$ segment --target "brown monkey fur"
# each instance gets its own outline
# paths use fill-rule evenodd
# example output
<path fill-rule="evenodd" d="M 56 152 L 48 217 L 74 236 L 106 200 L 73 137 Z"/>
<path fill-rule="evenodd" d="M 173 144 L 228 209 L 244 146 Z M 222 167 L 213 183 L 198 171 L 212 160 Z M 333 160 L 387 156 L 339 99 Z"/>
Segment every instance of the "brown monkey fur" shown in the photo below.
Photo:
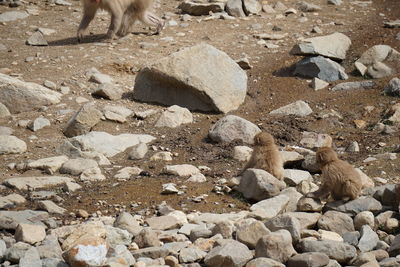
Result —
<path fill-rule="evenodd" d="M 98 9 L 102 9 L 108 11 L 111 15 L 111 22 L 107 34 L 107 38 L 114 39 L 116 35 L 123 36 L 129 33 L 130 29 L 134 22 L 138 19 L 146 24 L 156 26 L 156 35 L 160 32 L 164 26 L 165 22 L 157 16 L 149 11 L 152 8 L 153 0 L 81 0 L 83 7 L 83 16 L 77 32 L 78 41 L 81 41 L 88 26 L 93 19 Z"/>
<path fill-rule="evenodd" d="M 347 162 L 339 159 L 337 155 L 333 149 L 329 147 L 320 147 L 316 154 L 316 159 L 321 168 L 323 181 L 320 189 L 314 192 L 307 194 L 307 197 L 323 198 L 329 195 L 329 193 L 334 200 L 341 200 L 348 197 L 351 200 L 356 199 L 360 194 L 362 187 L 361 179 L 359 173 L 354 168 L 354 167 Z"/>
<path fill-rule="evenodd" d="M 277 147 L 271 134 L 265 132 L 261 132 L 254 136 L 254 143 L 255 145 L 250 159 L 242 171 L 241 174 L 247 169 L 250 168 L 262 169 L 268 172 L 277 178 L 281 180 L 283 179 L 283 170 L 284 172 L 283 164 L 283 160 L 281 155 Z"/>

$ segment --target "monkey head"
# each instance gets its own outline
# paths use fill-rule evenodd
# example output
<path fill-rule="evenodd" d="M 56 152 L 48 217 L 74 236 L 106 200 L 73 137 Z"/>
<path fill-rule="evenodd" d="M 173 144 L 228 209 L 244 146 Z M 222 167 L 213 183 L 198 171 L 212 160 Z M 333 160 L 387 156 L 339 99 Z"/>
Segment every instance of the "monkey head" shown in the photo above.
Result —
<path fill-rule="evenodd" d="M 316 159 L 317 163 L 321 166 L 323 166 L 330 163 L 330 162 L 337 161 L 338 159 L 338 157 L 335 151 L 330 147 L 323 147 L 319 148 L 316 154 Z"/>
<path fill-rule="evenodd" d="M 254 144 L 260 146 L 267 146 L 273 144 L 274 144 L 274 139 L 271 134 L 265 132 L 261 132 L 257 134 L 256 134 L 254 138 Z"/>

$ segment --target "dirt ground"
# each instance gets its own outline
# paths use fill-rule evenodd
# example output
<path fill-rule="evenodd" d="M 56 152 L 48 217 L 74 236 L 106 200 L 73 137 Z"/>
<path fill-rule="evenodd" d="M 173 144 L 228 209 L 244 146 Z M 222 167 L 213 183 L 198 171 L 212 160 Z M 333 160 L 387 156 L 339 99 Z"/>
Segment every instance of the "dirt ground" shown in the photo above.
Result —
<path fill-rule="evenodd" d="M 13 76 L 41 84 L 46 80 L 70 87 L 72 91 L 63 97 L 62 104 L 51 106 L 46 110 L 17 114 L 11 119 L 0 119 L 0 126 L 13 127 L 15 136 L 27 141 L 29 151 L 21 155 L 0 155 L 0 180 L 15 176 L 41 175 L 39 171 L 20 172 L 8 169 L 6 165 L 57 155 L 56 149 L 66 138 L 62 133 L 63 126 L 72 114 L 57 115 L 59 109 L 77 109 L 81 106 L 75 100 L 79 95 L 93 101 L 90 94 L 94 87 L 84 75 L 87 70 L 94 67 L 111 76 L 117 84 L 126 90 L 132 90 L 136 74 L 140 68 L 174 52 L 181 48 L 202 42 L 206 42 L 225 52 L 236 60 L 246 55 L 254 68 L 248 71 L 248 93 L 244 104 L 237 110 L 231 113 L 249 120 L 273 134 L 281 146 L 298 145 L 303 131 L 315 131 L 332 135 L 336 148 L 347 147 L 353 140 L 360 144 L 360 152 L 342 154 L 343 158 L 360 167 L 371 177 L 381 177 L 393 182 L 400 182 L 400 160 L 362 163 L 370 155 L 386 152 L 399 152 L 400 137 L 398 133 L 387 135 L 381 134 L 373 128 L 383 117 L 387 109 L 400 99 L 382 95 L 382 89 L 392 77 L 378 80 L 375 88 L 367 90 L 354 90 L 347 92 L 333 92 L 327 89 L 315 91 L 309 87 L 309 80 L 291 76 L 293 65 L 302 58 L 288 54 L 299 36 L 308 37 L 320 35 L 310 31 L 315 26 L 319 26 L 325 35 L 336 31 L 344 33 L 352 39 L 352 45 L 343 64 L 352 81 L 364 79 L 354 74 L 353 62 L 371 45 L 387 44 L 400 52 L 400 41 L 395 39 L 400 30 L 383 28 L 383 22 L 400 18 L 399 0 L 346 1 L 340 6 L 327 5 L 325 0 L 313 0 L 308 2 L 324 7 L 319 13 L 306 13 L 307 21 L 299 24 L 301 12 L 277 19 L 275 14 L 266 14 L 233 20 L 204 20 L 205 17 L 192 17 L 191 21 L 181 22 L 178 7 L 180 1 L 162 1 L 155 11 L 168 19 L 178 22 L 177 26 L 168 26 L 159 36 L 147 36 L 149 29 L 140 24 L 136 25 L 135 32 L 111 44 L 102 40 L 110 19 L 107 13 L 99 14 L 90 26 L 90 34 L 83 43 L 77 43 L 75 36 L 81 13 L 80 3 L 74 0 L 71 7 L 51 5 L 43 1 L 32 0 L 17 9 L 0 6 L 0 12 L 36 8 L 40 14 L 36 16 L 32 15 L 25 19 L 0 25 L 0 42 L 7 47 L 8 51 L 0 51 L 0 68 L 8 68 Z M 73 212 L 80 208 L 92 212 L 100 210 L 103 214 L 113 214 L 124 208 L 129 211 L 142 212 L 146 208 L 152 208 L 164 201 L 175 208 L 188 211 L 228 212 L 247 208 L 249 204 L 238 195 L 232 194 L 219 195 L 211 191 L 220 178 L 230 179 L 244 164 L 232 159 L 233 147 L 241 143 L 225 144 L 214 144 L 206 137 L 210 128 L 223 114 L 194 113 L 194 123 L 171 129 L 154 128 L 155 117 L 141 121 L 131 117 L 124 125 L 103 120 L 93 129 L 113 134 L 124 133 L 146 133 L 158 137 L 153 146 L 167 148 L 178 155 L 170 164 L 192 164 L 196 166 L 207 166 L 212 170 L 204 172 L 208 181 L 203 184 L 186 184 L 183 179 L 162 175 L 161 170 L 165 163 L 148 161 L 153 151 L 143 160 L 132 161 L 127 159 L 127 152 L 121 153 L 111 159 L 113 165 L 101 169 L 108 179 L 104 182 L 85 184 L 82 190 L 69 194 L 60 191 L 59 195 L 64 199 L 62 206 Z M 306 118 L 284 117 L 273 117 L 267 114 L 272 110 L 300 99 L 306 101 L 315 112 Z M 152 175 L 123 182 L 115 181 L 112 177 L 120 167 L 137 166 L 147 171 Z M 273 27 L 282 29 L 278 33 L 289 33 L 285 39 L 271 42 L 279 45 L 278 49 L 270 49 L 258 44 L 253 35 L 257 33 L 274 33 Z M 36 47 L 26 45 L 25 41 L 38 26 L 57 30 L 53 35 L 45 36 L 50 46 Z M 52 125 L 34 133 L 27 129 L 16 126 L 18 120 L 35 119 L 41 115 L 51 120 Z M 136 111 L 162 107 L 123 99 L 112 102 Z M 160 195 L 161 185 L 168 182 L 174 182 L 186 192 L 182 195 Z M 344 119 L 318 119 L 318 113 L 332 109 L 340 113 Z M 355 118 L 367 121 L 367 127 L 358 130 L 354 125 Z M 206 194 L 205 201 L 194 203 L 191 198 Z M 297 0 L 282 1 L 286 6 L 296 8 Z M 364 106 L 375 106 L 374 110 L 365 116 Z M 94 99 L 100 106 L 111 101 Z M 33 208 L 36 203 L 29 203 L 27 207 Z M 278 1 L 270 0 L 271 5 Z"/>

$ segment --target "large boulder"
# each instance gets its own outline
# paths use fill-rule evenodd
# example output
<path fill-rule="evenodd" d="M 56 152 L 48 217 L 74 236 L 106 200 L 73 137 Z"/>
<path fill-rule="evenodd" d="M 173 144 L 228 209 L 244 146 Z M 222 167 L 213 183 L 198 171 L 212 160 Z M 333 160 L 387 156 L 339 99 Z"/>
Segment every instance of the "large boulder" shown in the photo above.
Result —
<path fill-rule="evenodd" d="M 296 64 L 295 68 L 294 75 L 298 75 L 311 78 L 318 78 L 325 81 L 329 82 L 336 81 L 340 79 L 344 80 L 348 79 L 348 75 L 345 73 L 345 69 L 339 64 L 331 59 L 320 56 L 315 57 L 307 57 L 302 60 Z"/>
<path fill-rule="evenodd" d="M 279 180 L 269 173 L 263 170 L 259 169 L 247 169 L 242 175 L 239 186 L 237 190 L 242 193 L 245 198 L 254 200 L 258 201 L 278 195 L 282 189 L 286 187 L 285 183 Z"/>
<path fill-rule="evenodd" d="M 319 55 L 333 59 L 343 60 L 346 56 L 346 52 L 347 52 L 351 44 L 350 38 L 345 35 L 341 33 L 336 32 L 326 36 L 322 36 L 314 37 L 302 40 L 300 43 L 295 45 L 291 50 L 291 54 L 298 55 Z"/>
<path fill-rule="evenodd" d="M 8 109 L 12 113 L 16 113 L 28 111 L 32 110 L 39 107 L 60 103 L 62 94 L 48 89 L 38 84 L 29 82 L 25 82 L 4 74 L 0 74 L 0 97 L 1 101 Z"/>
<path fill-rule="evenodd" d="M 240 117 L 233 115 L 227 115 L 216 122 L 212 127 L 209 132 L 209 136 L 213 141 L 218 142 L 230 142 L 236 139 L 242 140 L 244 143 L 253 144 L 254 142 L 254 136 L 261 131 L 258 126 Z"/>
<path fill-rule="evenodd" d="M 244 101 L 247 89 L 247 75 L 234 60 L 230 58 L 227 54 L 210 45 L 204 43 L 195 46 L 183 49 L 167 57 L 162 59 L 150 66 L 143 68 L 136 77 L 133 95 L 135 99 L 142 101 L 155 102 L 167 105 L 178 105 L 192 110 L 224 112 L 225 113 L 238 108 Z"/>

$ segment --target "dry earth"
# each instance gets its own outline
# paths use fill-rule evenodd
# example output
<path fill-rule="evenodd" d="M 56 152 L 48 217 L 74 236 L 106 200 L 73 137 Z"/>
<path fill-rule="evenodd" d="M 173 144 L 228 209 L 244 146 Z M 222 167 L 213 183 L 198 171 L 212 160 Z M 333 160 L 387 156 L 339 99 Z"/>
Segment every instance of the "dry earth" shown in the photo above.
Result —
<path fill-rule="evenodd" d="M 26 112 L 15 115 L 10 119 L 0 119 L 0 126 L 8 126 L 15 130 L 14 135 L 27 142 L 29 151 L 21 155 L 0 155 L 0 180 L 11 177 L 38 175 L 40 171 L 29 171 L 22 173 L 7 168 L 8 164 L 57 155 L 55 149 L 66 138 L 61 131 L 70 115 L 62 116 L 55 114 L 60 109 L 77 109 L 81 106 L 75 100 L 79 96 L 92 100 L 91 91 L 94 87 L 83 74 L 92 66 L 113 77 L 125 90 L 132 90 L 137 71 L 142 67 L 181 48 L 204 42 L 208 43 L 225 52 L 235 60 L 247 55 L 254 68 L 248 71 L 248 92 L 245 102 L 238 110 L 231 113 L 252 121 L 275 136 L 281 146 L 298 144 L 303 130 L 331 134 L 336 147 L 345 147 L 353 141 L 358 141 L 361 152 L 344 154 L 343 157 L 358 167 L 364 166 L 364 171 L 371 177 L 381 177 L 393 182 L 400 182 L 400 161 L 376 161 L 365 165 L 362 161 L 369 155 L 385 152 L 399 152 L 399 134 L 383 135 L 372 129 L 390 106 L 399 99 L 382 95 L 382 89 L 392 77 L 378 80 L 376 88 L 368 90 L 355 90 L 347 92 L 333 92 L 326 89 L 315 91 L 309 87 L 309 80 L 291 76 L 291 66 L 302 58 L 288 54 L 299 37 L 318 36 L 310 30 L 315 26 L 319 26 L 324 34 L 340 31 L 351 38 L 352 45 L 344 64 L 351 81 L 360 80 L 354 73 L 353 62 L 370 46 L 380 44 L 387 44 L 400 51 L 400 41 L 395 39 L 400 29 L 383 28 L 383 22 L 400 18 L 399 0 L 361 1 L 346 1 L 340 6 L 327 5 L 326 1 L 318 0 L 308 1 L 323 6 L 322 12 L 306 14 L 308 21 L 299 24 L 301 12 L 277 19 L 275 14 L 263 14 L 242 19 L 228 20 L 203 20 L 207 17 L 192 17 L 191 21 L 180 21 L 181 16 L 177 7 L 180 1 L 162 1 L 155 11 L 166 18 L 177 22 L 177 26 L 168 25 L 160 36 L 147 36 L 148 29 L 138 23 L 133 34 L 112 43 L 105 42 L 103 38 L 109 21 L 108 13 L 99 14 L 90 27 L 91 35 L 86 38 L 84 43 L 77 43 L 75 36 L 81 13 L 80 3 L 74 0 L 71 7 L 52 5 L 42 1 L 30 0 L 17 9 L 37 8 L 39 15 L 0 25 L 1 42 L 9 49 L 0 52 L 0 68 L 9 68 L 14 76 L 41 84 L 46 80 L 71 87 L 71 92 L 63 97 L 62 105 L 51 106 L 45 111 Z M 155 118 L 141 121 L 131 117 L 125 125 L 102 120 L 94 129 L 114 133 L 146 133 L 158 137 L 153 146 L 167 148 L 179 154 L 170 164 L 181 164 L 206 165 L 212 169 L 205 173 L 208 181 L 204 184 L 186 184 L 185 195 L 160 195 L 162 183 L 173 182 L 180 186 L 184 185 L 183 180 L 159 174 L 165 163 L 148 161 L 148 157 L 142 160 L 128 161 L 126 152 L 112 158 L 112 165 L 102 170 L 108 179 L 104 182 L 86 184 L 82 190 L 69 194 L 59 192 L 64 201 L 63 206 L 73 213 L 79 207 L 91 212 L 100 210 L 104 213 L 115 214 L 121 205 L 126 205 L 129 212 L 153 207 L 165 200 L 175 208 L 190 211 L 194 210 L 220 212 L 247 208 L 248 204 L 238 195 L 219 195 L 212 192 L 213 185 L 219 178 L 231 178 L 244 165 L 232 159 L 233 144 L 224 145 L 211 143 L 207 138 L 208 130 L 223 114 L 207 114 L 194 112 L 194 123 L 174 129 L 153 128 Z M 343 116 L 342 120 L 317 119 L 317 114 L 303 118 L 287 117 L 277 118 L 268 115 L 269 111 L 300 99 L 308 102 L 316 114 L 325 109 L 334 109 Z M 111 178 L 123 166 L 137 166 L 150 172 L 151 176 L 125 182 L 117 182 Z M 258 44 L 253 33 L 273 33 L 274 25 L 282 29 L 279 33 L 289 33 L 285 39 L 273 42 L 280 46 L 276 49 L 270 49 Z M 27 46 L 24 42 L 37 27 L 51 28 L 57 31 L 50 36 L 45 36 L 50 46 L 42 47 Z M 17 121 L 23 119 L 35 119 L 41 115 L 51 120 L 51 126 L 34 133 L 28 129 L 15 126 Z M 123 99 L 114 102 L 136 111 L 162 107 Z M 354 126 L 353 119 L 364 119 L 367 123 L 367 128 L 359 129 Z M 203 194 L 208 195 L 202 203 L 194 203 L 191 198 Z M 374 106 L 375 110 L 370 115 L 364 115 L 364 106 Z M 288 7 L 296 7 L 297 0 L 281 1 Z M 99 206 L 99 200 L 104 200 L 113 206 Z M 0 5 L 0 13 L 12 9 Z M 103 104 L 110 101 L 94 98 L 97 103 Z"/>

